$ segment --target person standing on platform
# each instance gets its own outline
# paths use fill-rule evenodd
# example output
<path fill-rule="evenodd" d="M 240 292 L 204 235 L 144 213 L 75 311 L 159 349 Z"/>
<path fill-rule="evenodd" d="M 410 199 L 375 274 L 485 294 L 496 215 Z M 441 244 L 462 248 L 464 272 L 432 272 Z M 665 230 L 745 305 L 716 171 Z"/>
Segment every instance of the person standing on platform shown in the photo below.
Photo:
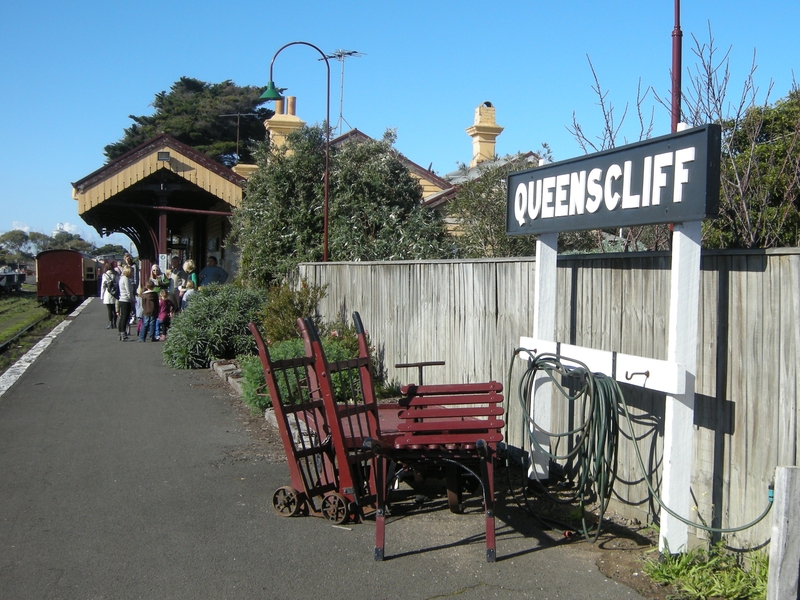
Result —
<path fill-rule="evenodd" d="M 116 305 L 118 293 L 117 279 L 112 262 L 110 261 L 105 264 L 105 270 L 102 279 L 101 295 L 103 304 L 107 306 L 108 322 L 106 329 L 116 328 L 117 324 Z"/>
<path fill-rule="evenodd" d="M 123 274 L 125 266 L 131 268 L 131 273 L 129 277 L 131 283 L 130 312 L 129 325 L 134 325 L 136 321 L 136 291 L 139 287 L 140 283 L 139 270 L 139 266 L 135 261 L 132 255 L 128 253 L 126 253 L 123 258 Z M 130 327 L 126 327 L 126 331 L 130 331 Z"/>
<path fill-rule="evenodd" d="M 156 323 L 156 338 L 160 341 L 165 341 L 166 337 L 167 331 L 171 323 L 171 318 L 176 311 L 176 307 L 169 292 L 162 289 L 159 293 L 159 311 Z"/>
<path fill-rule="evenodd" d="M 125 253 L 123 260 L 123 271 L 126 266 L 131 268 L 131 273 L 130 277 L 132 285 L 134 290 L 138 287 L 139 283 L 139 267 L 134 260 L 133 256 L 129 253 Z"/>
<path fill-rule="evenodd" d="M 199 286 L 207 285 L 214 283 L 224 284 L 228 277 L 228 273 L 222 267 L 218 266 L 216 256 L 209 256 L 207 260 L 207 266 L 199 272 Z"/>
<path fill-rule="evenodd" d="M 170 284 L 171 286 L 171 281 L 166 275 L 162 273 L 158 265 L 153 265 L 151 271 L 150 281 L 154 284 L 154 290 L 158 293 L 162 290 L 169 290 Z"/>
<path fill-rule="evenodd" d="M 120 342 L 128 339 L 128 329 L 130 326 L 130 320 L 132 305 L 134 298 L 134 288 L 132 282 L 132 270 L 130 266 L 126 265 L 122 270 L 122 274 L 119 280 L 119 298 L 118 302 L 119 308 L 119 312 L 118 329 Z"/>
<path fill-rule="evenodd" d="M 166 273 L 172 282 L 171 287 L 171 293 L 173 302 L 176 307 L 180 307 L 181 291 L 184 287 L 187 279 L 187 273 L 183 270 L 179 255 L 173 255 L 171 258 L 171 263 L 170 268 Z"/>
<path fill-rule="evenodd" d="M 195 264 L 193 260 L 189 259 L 183 263 L 183 268 L 186 273 L 186 281 L 192 281 L 194 285 L 194 289 L 197 289 L 199 286 L 199 281 L 197 273 L 195 271 Z"/>

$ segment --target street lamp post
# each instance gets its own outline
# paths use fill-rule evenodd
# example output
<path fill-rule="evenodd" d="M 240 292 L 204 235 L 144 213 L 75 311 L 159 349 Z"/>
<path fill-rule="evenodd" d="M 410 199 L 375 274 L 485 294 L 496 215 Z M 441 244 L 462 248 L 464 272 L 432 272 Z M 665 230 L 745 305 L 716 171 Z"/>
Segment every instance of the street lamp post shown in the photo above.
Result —
<path fill-rule="evenodd" d="M 273 68 L 276 57 L 286 48 L 295 45 L 304 45 L 312 48 L 317 51 L 325 62 L 327 72 L 326 105 L 325 137 L 326 141 L 325 150 L 324 200 L 323 205 L 323 263 L 328 261 L 328 231 L 329 209 L 329 173 L 330 125 L 330 68 L 328 57 L 316 46 L 310 43 L 302 41 L 295 41 L 284 45 L 275 53 L 270 64 L 269 82 L 265 91 L 260 98 L 262 100 L 275 101 L 283 98 L 273 81 Z"/>
<path fill-rule="evenodd" d="M 680 26 L 680 0 L 674 0 L 674 28 L 672 34 L 672 79 L 671 102 L 671 133 L 677 132 L 681 114 L 681 80 L 682 58 L 682 32 Z"/>

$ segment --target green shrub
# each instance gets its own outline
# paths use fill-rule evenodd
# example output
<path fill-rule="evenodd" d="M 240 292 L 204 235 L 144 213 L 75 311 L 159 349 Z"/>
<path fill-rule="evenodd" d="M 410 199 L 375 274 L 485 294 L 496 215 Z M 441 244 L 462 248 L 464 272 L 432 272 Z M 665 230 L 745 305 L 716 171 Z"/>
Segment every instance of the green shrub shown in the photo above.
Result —
<path fill-rule="evenodd" d="M 399 396 L 399 385 L 387 383 L 387 376 L 384 358 L 372 344 L 368 331 L 366 335 L 370 360 L 373 372 L 373 382 L 375 389 L 375 393 L 378 398 L 387 398 Z M 338 321 L 333 323 L 328 323 L 323 326 L 325 339 L 336 339 L 345 347 L 352 357 L 358 356 L 358 337 L 353 322 Z"/>
<path fill-rule="evenodd" d="M 746 570 L 741 557 L 726 550 L 724 540 L 710 547 L 707 552 L 700 548 L 676 555 L 671 555 L 667 546 L 661 560 L 647 560 L 644 564 L 644 572 L 655 583 L 672 585 L 681 592 L 681 598 L 702 600 L 709 597 L 740 600 L 761 599 L 766 597 L 768 566 L 768 555 L 760 551 L 753 554 L 750 561 L 750 567 Z"/>
<path fill-rule="evenodd" d="M 262 365 L 259 357 L 255 355 L 240 355 L 236 360 L 241 371 L 242 400 L 251 410 L 254 414 L 261 413 L 272 404 L 267 394 L 265 386 L 265 378 Z"/>
<path fill-rule="evenodd" d="M 263 331 L 267 332 L 270 344 L 287 340 L 300 338 L 296 327 L 296 320 L 300 318 L 311 317 L 320 329 L 320 320 L 317 314 L 317 307 L 320 300 L 324 297 L 327 286 L 310 285 L 303 279 L 298 290 L 288 282 L 276 283 L 270 286 L 267 294 L 268 298 L 259 316 Z"/>
<path fill-rule="evenodd" d="M 255 342 L 247 326 L 249 322 L 255 320 L 264 303 L 264 293 L 246 289 L 233 285 L 212 284 L 199 289 L 188 306 L 173 319 L 163 350 L 164 361 L 167 366 L 180 369 L 207 368 L 213 360 L 230 359 L 240 355 L 255 353 Z"/>
<path fill-rule="evenodd" d="M 243 402 L 255 413 L 262 412 L 271 405 L 262 366 L 259 357 L 250 355 L 244 355 L 237 357 L 242 377 Z M 276 343 L 269 347 L 270 360 L 274 361 L 303 357 L 305 353 L 304 344 L 300 338 Z M 323 349 L 329 362 L 334 362 L 353 358 L 358 354 L 353 354 L 346 345 L 336 339 L 327 338 L 322 341 Z M 298 378 L 288 377 L 278 377 L 278 384 L 281 396 L 286 400 L 297 397 L 297 379 L 302 376 L 298 374 Z M 341 381 L 335 375 L 332 379 L 334 391 L 338 398 L 349 394 L 349 383 Z"/>

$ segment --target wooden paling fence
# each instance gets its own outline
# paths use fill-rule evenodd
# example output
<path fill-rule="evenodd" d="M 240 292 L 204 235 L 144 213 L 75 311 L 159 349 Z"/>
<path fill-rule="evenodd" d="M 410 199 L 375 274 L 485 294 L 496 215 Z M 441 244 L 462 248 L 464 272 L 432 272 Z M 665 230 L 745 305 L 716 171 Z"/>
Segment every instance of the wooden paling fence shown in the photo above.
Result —
<path fill-rule="evenodd" d="M 714 526 L 735 527 L 749 522 L 762 513 L 776 466 L 798 465 L 798 407 L 800 332 L 800 249 L 704 252 L 702 262 L 692 487 L 696 510 L 688 518 Z M 534 258 L 467 261 L 423 261 L 302 264 L 298 273 L 309 282 L 329 286 L 319 309 L 327 321 L 359 311 L 390 380 L 412 382 L 417 373 L 393 368 L 395 363 L 445 359 L 446 366 L 426 369 L 425 383 L 461 383 L 495 379 L 507 384 L 509 364 L 514 366 L 511 379 L 507 439 L 512 446 L 526 448 L 526 417 L 518 402 L 516 385 L 524 364 L 511 358 L 521 336 L 533 335 Z M 559 259 L 557 341 L 661 359 L 666 359 L 670 261 L 668 253 L 564 256 Z M 634 424 L 634 433 L 652 482 L 657 486 L 661 470 L 664 396 L 623 386 Z M 648 521 L 659 508 L 650 500 L 626 425 L 623 421 L 613 508 L 627 517 Z M 728 540 L 745 548 L 763 544 L 770 536 L 771 523 L 770 518 Z M 562 431 L 577 418 L 567 404 L 554 400 L 555 423 Z"/>

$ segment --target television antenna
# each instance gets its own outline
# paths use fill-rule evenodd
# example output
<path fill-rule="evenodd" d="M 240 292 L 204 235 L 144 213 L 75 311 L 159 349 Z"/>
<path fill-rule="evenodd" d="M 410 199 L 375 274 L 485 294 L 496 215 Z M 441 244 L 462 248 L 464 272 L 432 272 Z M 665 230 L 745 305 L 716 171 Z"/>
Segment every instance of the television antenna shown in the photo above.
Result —
<path fill-rule="evenodd" d="M 234 113 L 232 114 L 227 114 L 217 115 L 220 117 L 237 117 L 236 132 L 236 157 L 238 162 L 239 158 L 239 154 L 240 122 L 241 117 L 256 117 L 260 115 L 253 113 Z"/>
<path fill-rule="evenodd" d="M 353 127 L 343 118 L 343 101 L 344 77 L 345 59 L 353 57 L 359 57 L 365 54 L 357 51 L 356 51 L 338 49 L 324 57 L 327 59 L 333 59 L 338 60 L 341 64 L 340 89 L 340 98 L 339 115 L 337 123 L 332 129 L 337 130 L 337 135 L 341 135 L 342 124 L 345 123 L 351 128 Z"/>

